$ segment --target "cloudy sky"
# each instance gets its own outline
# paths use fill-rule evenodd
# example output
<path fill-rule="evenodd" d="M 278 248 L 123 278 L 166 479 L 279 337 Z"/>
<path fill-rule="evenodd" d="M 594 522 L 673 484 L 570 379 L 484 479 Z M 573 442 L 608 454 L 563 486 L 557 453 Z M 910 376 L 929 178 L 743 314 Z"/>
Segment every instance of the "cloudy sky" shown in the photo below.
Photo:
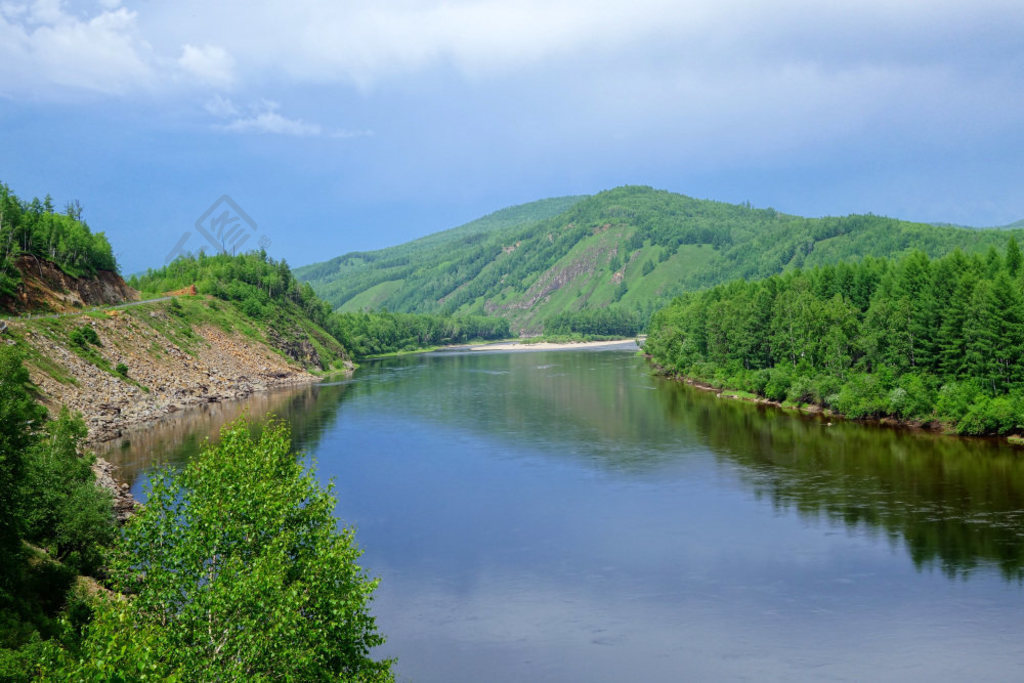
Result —
<path fill-rule="evenodd" d="M 125 273 L 159 265 L 215 199 L 227 193 L 254 219 L 272 254 L 298 266 L 349 251 L 387 246 L 455 225 L 505 206 L 545 197 L 593 192 L 628 183 L 812 216 L 870 212 L 918 220 L 997 226 L 1024 218 L 1024 7 L 1022 0 L 762 0 L 395 0 L 99 1 L 80 2 L 0 0 L 0 179 L 23 197 L 51 193 L 58 204 L 79 198 L 91 227 L 108 232 Z M 203 246 L 195 234 L 185 248 Z"/>

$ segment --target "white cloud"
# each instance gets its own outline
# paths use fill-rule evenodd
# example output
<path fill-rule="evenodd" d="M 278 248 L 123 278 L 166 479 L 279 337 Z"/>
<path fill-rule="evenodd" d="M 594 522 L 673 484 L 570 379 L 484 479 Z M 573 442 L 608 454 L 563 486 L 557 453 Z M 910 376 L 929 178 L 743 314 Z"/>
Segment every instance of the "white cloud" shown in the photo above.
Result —
<path fill-rule="evenodd" d="M 585 71 L 610 65 L 644 71 L 652 65 L 678 64 L 700 74 L 717 65 L 746 65 L 755 71 L 771 65 L 960 64 L 1022 61 L 1019 36 L 1024 30 L 1024 4 L 1016 0 L 935 0 L 925 3 L 908 0 L 860 0 L 855 3 L 820 3 L 807 0 L 630 0 L 378 0 L 372 3 L 339 3 L 334 0 L 232 0 L 214 3 L 202 0 L 155 3 L 127 0 L 134 11 L 120 7 L 117 0 L 99 0 L 101 9 L 92 16 L 66 10 L 61 0 L 38 0 L 28 3 L 6 2 L 0 6 L 0 92 L 40 83 L 113 92 L 144 86 L 174 91 L 181 87 L 253 87 L 277 83 L 342 83 L 371 87 L 435 68 L 452 69 L 470 79 L 481 79 L 539 68 Z"/>
<path fill-rule="evenodd" d="M 317 123 L 312 123 L 296 118 L 289 118 L 279 113 L 280 104 L 269 100 L 262 100 L 256 104 L 245 107 L 239 107 L 230 99 L 220 95 L 216 95 L 203 106 L 207 112 L 219 118 L 229 119 L 227 123 L 216 125 L 218 129 L 234 133 L 250 133 L 284 135 L 298 137 L 316 137 L 323 136 L 338 139 L 347 139 L 373 135 L 372 131 L 365 130 L 353 131 L 327 128 Z"/>
<path fill-rule="evenodd" d="M 8 3 L 0 11 L 0 94 L 12 95 L 21 91 L 43 96 L 54 91 L 81 90 L 113 94 L 153 86 L 155 73 L 149 56 L 149 46 L 139 31 L 136 13 L 123 8 L 102 11 L 85 19 L 66 12 L 58 0 L 40 0 L 34 3 L 19 5 Z"/>
<path fill-rule="evenodd" d="M 185 44 L 182 49 L 182 53 L 177 62 L 180 68 L 200 83 L 222 87 L 230 86 L 234 80 L 234 59 L 223 47 L 211 45 L 197 46 Z"/>
<path fill-rule="evenodd" d="M 219 94 L 216 94 L 204 104 L 204 108 L 208 113 L 221 118 L 228 118 L 238 116 L 239 111 L 232 100 Z"/>
<path fill-rule="evenodd" d="M 227 131 L 242 133 L 250 132 L 275 134 L 302 137 L 318 136 L 322 134 L 322 127 L 318 124 L 311 124 L 298 119 L 289 119 L 274 111 L 266 111 L 247 117 L 236 119 L 221 127 Z"/>

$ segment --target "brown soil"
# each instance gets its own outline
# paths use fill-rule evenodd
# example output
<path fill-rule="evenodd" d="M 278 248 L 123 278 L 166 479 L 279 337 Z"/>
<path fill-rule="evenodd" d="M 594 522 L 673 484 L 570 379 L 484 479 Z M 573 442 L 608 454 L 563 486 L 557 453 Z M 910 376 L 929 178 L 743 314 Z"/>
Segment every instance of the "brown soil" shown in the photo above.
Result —
<path fill-rule="evenodd" d="M 138 299 L 138 292 L 128 286 L 116 272 L 100 270 L 94 278 L 75 278 L 65 274 L 55 263 L 29 255 L 18 257 L 16 264 L 23 277 L 17 295 L 0 297 L 0 309 L 10 313 L 50 311 L 55 312 L 67 312 L 91 306 L 120 304 Z"/>

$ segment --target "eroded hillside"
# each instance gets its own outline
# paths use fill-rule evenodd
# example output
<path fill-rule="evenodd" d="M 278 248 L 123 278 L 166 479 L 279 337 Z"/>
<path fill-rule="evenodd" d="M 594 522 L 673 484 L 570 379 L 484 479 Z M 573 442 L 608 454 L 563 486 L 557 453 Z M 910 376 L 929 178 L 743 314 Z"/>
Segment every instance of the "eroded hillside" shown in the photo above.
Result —
<path fill-rule="evenodd" d="M 26 320 L 9 320 L 0 339 L 21 348 L 41 401 L 54 411 L 65 405 L 84 414 L 92 442 L 117 437 L 126 426 L 154 420 L 188 406 L 244 396 L 276 385 L 313 381 L 317 370 L 351 368 L 345 350 L 330 335 L 300 319 L 287 326 L 263 326 L 241 314 L 232 304 L 203 296 L 190 296 L 104 311 Z"/>

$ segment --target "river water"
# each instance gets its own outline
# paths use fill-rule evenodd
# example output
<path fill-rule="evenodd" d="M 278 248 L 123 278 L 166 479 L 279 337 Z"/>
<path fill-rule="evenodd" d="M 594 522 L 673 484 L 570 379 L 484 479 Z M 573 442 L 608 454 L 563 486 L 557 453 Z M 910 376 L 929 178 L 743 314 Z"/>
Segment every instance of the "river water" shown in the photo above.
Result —
<path fill-rule="evenodd" d="M 366 570 L 382 579 L 372 608 L 388 642 L 376 655 L 397 657 L 398 679 L 421 682 L 770 680 L 931 681 L 1021 680 L 1024 671 L 1024 455 L 1008 445 L 816 419 L 725 399 L 651 376 L 643 360 L 629 350 L 429 354 L 368 363 L 350 380 L 260 395 L 241 404 L 217 404 L 131 436 L 109 453 L 142 498 L 148 471 L 180 465 L 220 423 L 244 411 L 255 420 L 271 412 L 292 422 L 295 447 L 315 458 L 320 478 L 337 480 L 339 520 L 356 528 Z"/>

